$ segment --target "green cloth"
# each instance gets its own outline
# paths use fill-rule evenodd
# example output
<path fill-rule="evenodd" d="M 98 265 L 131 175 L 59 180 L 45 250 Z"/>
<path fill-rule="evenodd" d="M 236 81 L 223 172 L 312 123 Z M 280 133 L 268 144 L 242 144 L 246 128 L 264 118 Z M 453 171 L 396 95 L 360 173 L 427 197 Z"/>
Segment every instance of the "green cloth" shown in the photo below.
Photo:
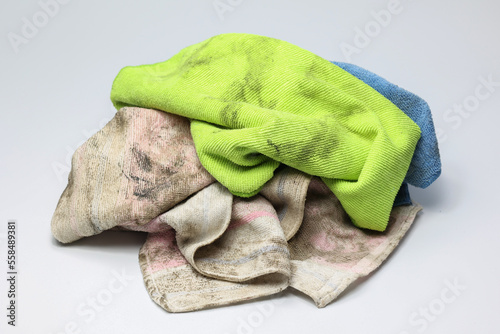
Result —
<path fill-rule="evenodd" d="M 382 231 L 386 228 L 393 202 L 408 169 L 420 132 L 418 126 L 391 102 L 366 84 L 330 62 L 308 51 L 284 41 L 250 34 L 222 34 L 186 48 L 168 60 L 161 63 L 123 68 L 113 83 L 111 98 L 116 108 L 135 106 L 156 109 L 191 118 L 191 130 L 197 153 L 202 164 L 214 177 L 235 195 L 247 197 L 257 194 L 266 182 L 271 179 L 276 168 L 282 163 L 321 178 L 338 198 L 353 222 L 359 227 Z"/>

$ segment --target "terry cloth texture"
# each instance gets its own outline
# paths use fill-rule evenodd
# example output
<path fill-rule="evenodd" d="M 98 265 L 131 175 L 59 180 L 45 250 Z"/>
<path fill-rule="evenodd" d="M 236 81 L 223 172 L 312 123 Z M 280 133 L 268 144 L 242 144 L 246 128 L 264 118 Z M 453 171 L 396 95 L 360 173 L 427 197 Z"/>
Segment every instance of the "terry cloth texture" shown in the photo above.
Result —
<path fill-rule="evenodd" d="M 235 197 L 203 169 L 196 155 L 186 118 L 155 110 L 123 107 L 104 128 L 93 136 L 75 152 L 67 186 L 59 202 L 52 220 L 52 232 L 60 242 L 68 242 L 109 229 L 122 229 L 149 233 L 138 257 L 147 290 L 153 300 L 169 312 L 184 312 L 239 302 L 279 292 L 291 286 L 311 296 L 319 308 L 333 301 L 350 283 L 374 270 L 394 249 L 413 221 L 420 205 L 402 206 L 392 209 L 386 232 L 362 230 L 354 227 L 338 199 L 320 179 L 289 167 L 282 166 L 257 195 L 247 198 Z"/>
<path fill-rule="evenodd" d="M 189 121 L 182 117 L 152 110 L 135 108 L 121 109 L 108 124 L 89 139 L 76 150 L 72 158 L 72 167 L 68 179 L 68 184 L 59 201 L 52 220 L 52 231 L 55 238 L 64 243 L 71 242 L 86 236 L 94 235 L 126 222 L 133 222 L 138 225 L 143 225 L 214 181 L 213 177 L 202 167 L 197 156 L 189 129 Z"/>
<path fill-rule="evenodd" d="M 378 92 L 388 99 L 398 107 L 418 125 L 421 131 L 421 137 L 418 142 L 406 176 L 405 181 L 414 186 L 422 188 L 426 188 L 436 180 L 441 174 L 441 164 L 439 150 L 433 122 L 431 110 L 426 102 L 418 96 L 391 83 L 377 75 L 367 70 L 352 64 L 337 62 L 332 62 L 372 87 Z"/>
<path fill-rule="evenodd" d="M 113 83 L 111 98 L 116 107 L 137 106 L 161 110 L 191 118 L 191 131 L 199 159 L 208 172 L 235 195 L 249 197 L 257 194 L 272 177 L 274 171 L 281 163 L 321 178 L 335 194 L 356 226 L 383 231 L 386 227 L 395 198 L 409 167 L 420 132 L 419 127 L 390 101 L 368 85 L 335 65 L 310 52 L 289 43 L 271 38 L 246 34 L 223 34 L 186 48 L 165 62 L 122 69 Z"/>

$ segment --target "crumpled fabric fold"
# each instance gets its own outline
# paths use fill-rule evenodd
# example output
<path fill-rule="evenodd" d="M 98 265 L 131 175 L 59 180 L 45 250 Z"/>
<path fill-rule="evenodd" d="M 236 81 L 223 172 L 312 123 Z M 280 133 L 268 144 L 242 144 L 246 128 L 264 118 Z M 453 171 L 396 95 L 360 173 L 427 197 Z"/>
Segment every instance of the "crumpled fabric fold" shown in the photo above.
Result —
<path fill-rule="evenodd" d="M 247 198 L 236 197 L 205 170 L 198 159 L 186 118 L 156 110 L 129 107 L 120 109 L 112 120 L 75 152 L 67 186 L 62 195 L 52 219 L 52 233 L 57 240 L 67 243 L 111 229 L 147 232 L 148 236 L 140 251 L 139 261 L 146 288 L 152 299 L 169 312 L 186 312 L 235 303 L 277 293 L 290 286 L 310 296 L 318 307 L 323 307 L 336 298 L 350 283 L 376 269 L 396 246 L 410 226 L 421 207 L 417 205 L 399 206 L 391 210 L 388 227 L 384 232 L 366 230 L 355 227 L 337 197 L 321 179 L 287 166 L 281 166 L 258 194 Z"/>
<path fill-rule="evenodd" d="M 421 130 L 421 136 L 417 143 L 411 162 L 403 183 L 396 196 L 393 206 L 397 206 L 411 204 L 411 200 L 407 182 L 417 187 L 426 188 L 436 180 L 441 174 L 441 163 L 437 139 L 434 127 L 431 110 L 428 105 L 423 99 L 412 93 L 359 66 L 347 63 L 332 61 L 332 63 L 338 66 L 370 86 L 389 100 L 399 108 L 418 125 Z"/>
<path fill-rule="evenodd" d="M 122 68 L 114 81 L 110 97 L 116 107 L 134 106 L 156 109 L 190 118 L 192 134 L 198 156 L 202 164 L 214 178 L 237 196 L 248 197 L 256 195 L 273 176 L 274 170 L 283 164 L 321 178 L 335 194 L 356 226 L 381 231 L 385 229 L 397 194 L 408 170 L 420 133 L 419 127 L 395 105 L 371 87 L 339 67 L 316 55 L 292 44 L 272 38 L 247 34 L 222 34 L 186 48 L 171 58 L 161 63 Z"/>
<path fill-rule="evenodd" d="M 418 125 L 421 131 L 421 136 L 416 146 L 409 168 L 405 177 L 405 182 L 417 187 L 426 188 L 436 180 L 441 174 L 441 163 L 437 139 L 436 135 L 431 111 L 428 105 L 423 99 L 408 91 L 363 68 L 352 64 L 339 62 L 331 62 L 333 63 L 369 85 L 393 103 L 399 108 Z"/>
<path fill-rule="evenodd" d="M 164 228 L 169 224 L 174 228 L 150 233 L 140 252 L 139 260 L 147 289 L 152 299 L 162 307 L 171 312 L 183 312 L 234 303 L 276 293 L 287 288 L 290 275 L 290 264 L 288 247 L 276 213 L 271 204 L 258 195 L 250 199 L 233 198 L 226 188 L 218 183 L 214 183 L 196 194 L 185 202 L 162 215 L 151 225 L 165 224 Z"/>

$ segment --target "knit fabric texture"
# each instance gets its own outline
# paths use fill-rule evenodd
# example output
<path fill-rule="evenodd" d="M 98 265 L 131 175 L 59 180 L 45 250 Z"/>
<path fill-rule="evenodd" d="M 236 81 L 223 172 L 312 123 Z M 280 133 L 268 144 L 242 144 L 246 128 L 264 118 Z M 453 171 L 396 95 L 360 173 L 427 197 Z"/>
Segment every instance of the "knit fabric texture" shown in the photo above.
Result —
<path fill-rule="evenodd" d="M 289 43 L 271 38 L 246 34 L 223 34 L 186 48 L 165 62 L 122 69 L 113 83 L 111 98 L 116 107 L 137 106 L 161 110 L 191 119 L 191 132 L 199 159 L 210 174 L 233 194 L 244 197 L 256 195 L 273 176 L 274 170 L 282 163 L 311 175 L 320 177 L 335 194 L 356 226 L 381 231 L 386 228 L 395 198 L 408 170 L 420 133 L 419 127 L 390 101 L 371 87 L 339 67 L 310 52 Z"/>
<path fill-rule="evenodd" d="M 153 300 L 169 312 L 185 312 L 234 303 L 277 293 L 291 286 L 310 296 L 319 308 L 327 305 L 355 280 L 377 268 L 396 246 L 414 220 L 420 206 L 414 204 L 391 209 L 388 228 L 382 233 L 354 227 L 338 199 L 321 179 L 287 166 L 281 166 L 258 194 L 247 198 L 236 197 L 206 171 L 197 158 L 187 119 L 157 110 L 123 107 L 108 124 L 80 147 L 74 154 L 68 184 L 61 197 L 52 220 L 52 231 L 55 239 L 66 243 L 110 229 L 147 232 L 148 236 L 139 254 L 139 261 L 147 290 Z"/>
<path fill-rule="evenodd" d="M 332 62 L 372 87 L 378 92 L 388 99 L 398 107 L 418 125 L 421 131 L 421 137 L 417 143 L 407 174 L 404 181 L 416 187 L 426 188 L 436 180 L 441 174 L 441 163 L 438 145 L 431 111 L 427 103 L 422 99 L 416 95 L 398 86 L 367 70 L 353 64 L 337 62 Z"/>

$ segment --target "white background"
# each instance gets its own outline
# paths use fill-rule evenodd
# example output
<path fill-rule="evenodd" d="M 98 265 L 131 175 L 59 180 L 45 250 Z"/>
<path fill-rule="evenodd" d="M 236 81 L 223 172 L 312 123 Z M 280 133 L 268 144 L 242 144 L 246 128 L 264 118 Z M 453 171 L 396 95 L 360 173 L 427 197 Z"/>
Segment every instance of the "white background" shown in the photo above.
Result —
<path fill-rule="evenodd" d="M 498 156 L 500 84 L 500 2 L 491 0 L 471 1 L 402 0 L 386 26 L 375 24 L 373 13 L 388 9 L 389 0 L 368 1 L 220 0 L 232 9 L 218 14 L 213 0 L 185 1 L 71 0 L 44 22 L 41 5 L 36 0 L 2 1 L 0 12 L 0 116 L 0 279 L 0 333 L 7 333 L 293 333 L 499 333 L 498 315 L 500 311 L 499 262 L 500 245 Z M 307 49 L 329 60 L 349 61 L 368 69 L 424 98 L 432 108 L 436 127 L 440 129 L 440 146 L 443 168 L 441 178 L 427 189 L 411 189 L 412 198 L 425 207 L 399 247 L 380 269 L 324 309 L 317 309 L 311 300 L 291 291 L 276 298 L 185 314 L 169 314 L 151 301 L 142 282 L 137 257 L 145 236 L 138 233 L 107 233 L 65 246 L 58 244 L 50 234 L 50 220 L 58 200 L 66 184 L 69 158 L 76 147 L 114 116 L 109 97 L 112 81 L 121 67 L 164 61 L 185 47 L 224 32 L 248 32 L 282 39 Z M 7 298 L 5 225 L 9 219 L 17 220 L 19 269 L 17 328 L 7 326 L 6 309 Z M 90 309 L 89 301 L 107 289 L 116 272 L 132 277 L 95 316 L 79 314 L 77 308 Z M 466 287 L 431 320 L 422 320 L 422 310 L 439 304 L 446 279 Z M 8 40 L 15 34 L 23 39 L 23 26 L 35 19 L 42 25 L 19 45 Z M 482 78 L 495 82 L 488 97 L 478 100 L 474 96 Z M 371 29 L 369 43 L 356 40 L 356 29 Z M 340 49 L 348 44 L 358 48 L 350 57 Z M 459 114 L 452 109 L 465 103 L 470 111 Z M 415 311 L 418 325 L 409 321 Z M 258 305 L 272 311 L 263 315 Z"/>

